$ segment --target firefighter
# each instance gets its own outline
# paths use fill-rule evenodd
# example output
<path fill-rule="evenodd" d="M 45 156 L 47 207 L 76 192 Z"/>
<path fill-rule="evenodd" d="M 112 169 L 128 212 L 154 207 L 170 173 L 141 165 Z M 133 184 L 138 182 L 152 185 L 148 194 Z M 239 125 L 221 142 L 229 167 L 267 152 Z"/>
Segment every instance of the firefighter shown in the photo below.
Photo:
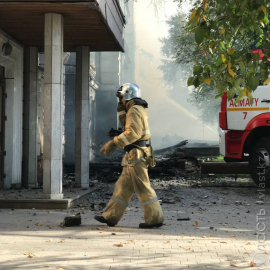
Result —
<path fill-rule="evenodd" d="M 151 186 L 148 175 L 148 166 L 154 166 L 154 154 L 150 142 L 151 136 L 148 123 L 148 115 L 146 109 L 148 106 L 147 102 L 141 99 L 140 88 L 134 84 L 127 83 L 121 86 L 118 90 L 116 95 L 119 99 L 118 108 L 118 115 L 121 123 L 124 128 L 124 132 L 107 143 L 99 150 L 107 157 L 117 148 L 124 148 L 126 153 L 122 161 L 123 170 L 121 175 L 115 185 L 114 192 L 107 206 L 101 216 L 95 216 L 95 219 L 112 227 L 116 225 L 122 217 L 129 203 L 134 192 L 134 190 L 140 202 L 144 212 L 144 217 L 145 223 L 140 223 L 138 228 L 147 228 L 162 227 L 164 219 L 162 210 L 154 189 Z"/>

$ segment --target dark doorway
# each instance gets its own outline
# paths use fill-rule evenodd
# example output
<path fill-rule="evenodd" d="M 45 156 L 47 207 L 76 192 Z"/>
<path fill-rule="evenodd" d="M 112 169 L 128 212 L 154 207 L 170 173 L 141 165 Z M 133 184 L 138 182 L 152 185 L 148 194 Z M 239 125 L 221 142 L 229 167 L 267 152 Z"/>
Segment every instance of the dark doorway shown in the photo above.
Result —
<path fill-rule="evenodd" d="M 0 188 L 4 188 L 4 160 L 5 152 L 4 147 L 5 131 L 4 126 L 5 128 L 5 71 L 4 67 L 0 66 Z"/>

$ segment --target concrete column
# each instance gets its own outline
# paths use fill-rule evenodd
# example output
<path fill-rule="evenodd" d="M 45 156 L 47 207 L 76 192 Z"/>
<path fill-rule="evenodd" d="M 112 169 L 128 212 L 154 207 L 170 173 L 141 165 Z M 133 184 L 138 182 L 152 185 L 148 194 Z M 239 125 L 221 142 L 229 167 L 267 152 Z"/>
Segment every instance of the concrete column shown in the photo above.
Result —
<path fill-rule="evenodd" d="M 62 152 L 63 106 L 63 16 L 59 14 L 47 13 L 45 16 L 45 38 L 44 71 L 44 152 L 43 175 L 43 188 L 44 198 L 53 199 L 63 199 L 62 188 Z"/>
<path fill-rule="evenodd" d="M 81 46 L 77 47 L 76 56 L 76 79 L 75 102 L 75 182 L 77 187 L 85 188 L 89 188 L 89 141 L 90 143 L 89 134 L 89 123 L 90 119 L 89 102 L 89 76 L 90 60 L 89 47 Z"/>
<path fill-rule="evenodd" d="M 23 177 L 22 182 L 24 187 L 37 187 L 37 127 L 38 129 L 37 122 L 38 117 L 37 114 L 37 96 L 38 88 L 37 90 L 38 76 L 38 49 L 35 47 L 25 47 L 24 54 L 24 83 L 23 118 L 23 169 L 22 167 Z"/>
<path fill-rule="evenodd" d="M 112 128 L 117 128 L 118 122 L 118 118 L 116 110 L 117 106 L 118 100 L 115 95 L 120 85 L 120 79 L 119 72 L 120 74 L 119 65 L 119 53 L 113 52 L 101 52 L 99 58 L 97 62 L 97 74 L 99 74 L 99 78 L 96 78 L 100 84 L 100 88 L 96 93 L 96 111 L 95 118 L 99 120 L 96 123 L 96 127 L 95 138 L 98 138 L 97 143 L 103 141 L 104 143 L 110 139 L 107 136 L 108 131 Z M 96 161 L 98 161 L 98 157 L 96 157 Z"/>

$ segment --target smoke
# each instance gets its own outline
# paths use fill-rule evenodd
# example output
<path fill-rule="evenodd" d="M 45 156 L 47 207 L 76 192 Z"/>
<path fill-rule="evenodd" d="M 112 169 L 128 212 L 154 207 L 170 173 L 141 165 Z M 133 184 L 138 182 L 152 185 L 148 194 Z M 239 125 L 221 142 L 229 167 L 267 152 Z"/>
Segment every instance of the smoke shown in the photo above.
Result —
<path fill-rule="evenodd" d="M 135 38 L 136 42 L 135 59 L 135 83 L 139 85 L 142 90 L 142 98 L 147 100 L 149 104 L 149 109 L 148 109 L 151 133 L 155 144 L 155 148 L 161 147 L 165 137 L 176 137 L 180 139 L 205 140 L 218 142 L 218 132 L 217 125 L 205 125 L 199 118 L 199 112 L 197 108 L 188 101 L 190 92 L 186 84 L 186 78 L 178 78 L 173 87 L 177 90 L 173 92 L 164 82 L 163 74 L 159 67 L 162 63 L 162 59 L 160 38 L 168 36 L 168 28 L 165 21 L 177 12 L 177 3 L 170 1 L 163 1 L 163 4 L 159 3 L 159 6 L 151 5 L 151 0 L 145 0 L 143 1 L 137 1 L 134 5 Z M 156 16 L 156 7 L 160 8 Z"/>

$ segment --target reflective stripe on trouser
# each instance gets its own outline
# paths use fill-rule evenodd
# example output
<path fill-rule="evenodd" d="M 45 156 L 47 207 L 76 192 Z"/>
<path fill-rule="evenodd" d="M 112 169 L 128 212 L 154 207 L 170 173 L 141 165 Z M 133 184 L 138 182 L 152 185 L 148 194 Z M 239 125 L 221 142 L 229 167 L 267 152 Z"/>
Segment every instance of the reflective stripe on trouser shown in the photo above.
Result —
<path fill-rule="evenodd" d="M 102 215 L 106 219 L 112 223 L 117 224 L 122 217 L 125 211 L 127 206 L 130 201 L 133 194 L 134 190 L 141 204 L 144 211 L 144 215 L 145 223 L 149 225 L 154 224 L 162 223 L 164 220 L 163 213 L 159 202 L 157 198 L 156 193 L 151 186 L 148 175 L 148 170 L 147 166 L 145 162 L 141 162 L 133 166 L 127 166 L 123 167 L 123 171 L 115 186 L 113 195 L 108 204 Z"/>

